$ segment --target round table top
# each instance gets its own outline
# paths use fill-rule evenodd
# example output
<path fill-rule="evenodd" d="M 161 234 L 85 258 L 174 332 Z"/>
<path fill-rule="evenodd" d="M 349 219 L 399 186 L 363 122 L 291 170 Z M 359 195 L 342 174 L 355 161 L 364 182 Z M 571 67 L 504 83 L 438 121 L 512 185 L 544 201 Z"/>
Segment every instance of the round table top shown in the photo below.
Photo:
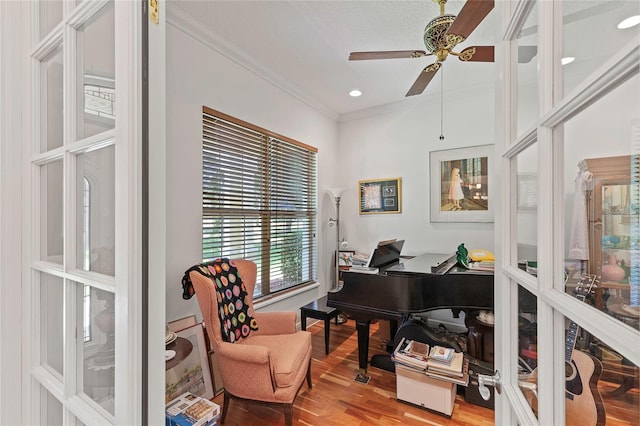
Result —
<path fill-rule="evenodd" d="M 176 340 L 167 345 L 166 346 L 166 350 L 174 350 L 177 354 L 171 359 L 166 362 L 166 371 L 176 366 L 192 353 L 193 345 L 187 338 L 177 337 Z"/>

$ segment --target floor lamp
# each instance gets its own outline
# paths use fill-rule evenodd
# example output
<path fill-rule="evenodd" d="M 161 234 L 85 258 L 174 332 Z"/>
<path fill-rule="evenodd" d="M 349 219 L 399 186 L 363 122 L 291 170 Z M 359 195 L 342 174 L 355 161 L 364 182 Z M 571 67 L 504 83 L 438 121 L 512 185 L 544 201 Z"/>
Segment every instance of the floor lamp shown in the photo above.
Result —
<path fill-rule="evenodd" d="M 339 227 L 340 213 L 340 203 L 342 194 L 346 191 L 346 188 L 328 188 L 326 191 L 333 196 L 336 207 L 336 219 L 330 218 L 329 221 L 329 227 L 336 226 L 335 254 L 334 259 L 334 279 L 330 290 L 337 290 L 339 286 L 339 261 L 340 239 L 340 231 Z"/>

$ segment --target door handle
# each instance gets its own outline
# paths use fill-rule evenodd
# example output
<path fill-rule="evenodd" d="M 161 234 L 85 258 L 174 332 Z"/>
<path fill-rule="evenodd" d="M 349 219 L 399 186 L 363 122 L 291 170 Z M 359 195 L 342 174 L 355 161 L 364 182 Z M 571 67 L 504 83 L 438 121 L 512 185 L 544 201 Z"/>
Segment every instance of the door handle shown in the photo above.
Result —
<path fill-rule="evenodd" d="M 478 374 L 478 385 L 480 396 L 487 402 L 490 398 L 490 391 L 487 386 L 493 386 L 497 393 L 500 394 L 501 392 L 501 386 L 500 375 L 498 370 L 496 370 L 493 376 Z"/>

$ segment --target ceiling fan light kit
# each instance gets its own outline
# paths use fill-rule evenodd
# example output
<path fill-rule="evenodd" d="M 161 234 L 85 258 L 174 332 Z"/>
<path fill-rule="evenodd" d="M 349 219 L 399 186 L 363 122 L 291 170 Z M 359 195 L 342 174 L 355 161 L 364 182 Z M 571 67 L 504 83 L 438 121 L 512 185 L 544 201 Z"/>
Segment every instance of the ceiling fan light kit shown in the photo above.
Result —
<path fill-rule="evenodd" d="M 446 14 L 445 7 L 447 0 L 432 0 L 440 5 L 440 15 L 432 19 L 425 27 L 423 40 L 428 52 L 420 50 L 359 52 L 351 52 L 349 60 L 390 59 L 405 58 L 419 58 L 425 56 L 435 56 L 436 62 L 424 68 L 405 96 L 421 94 L 449 55 L 458 56 L 461 61 L 468 62 L 494 62 L 494 46 L 475 46 L 467 48 L 459 53 L 452 51 L 456 46 L 466 40 L 469 36 L 494 7 L 494 0 L 467 0 L 458 15 Z"/>

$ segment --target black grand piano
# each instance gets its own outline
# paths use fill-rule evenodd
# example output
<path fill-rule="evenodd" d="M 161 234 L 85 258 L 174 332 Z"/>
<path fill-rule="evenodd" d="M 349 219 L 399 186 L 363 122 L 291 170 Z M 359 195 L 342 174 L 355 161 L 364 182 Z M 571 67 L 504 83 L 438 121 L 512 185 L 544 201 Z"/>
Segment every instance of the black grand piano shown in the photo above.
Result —
<path fill-rule="evenodd" d="M 398 325 L 409 318 L 410 314 L 439 309 L 451 309 L 455 311 L 492 310 L 494 305 L 494 279 L 493 272 L 469 270 L 455 265 L 455 256 L 428 253 L 406 260 L 395 261 L 389 264 L 380 266 L 377 274 L 348 271 L 343 271 L 343 286 L 336 291 L 328 293 L 327 305 L 334 307 L 355 320 L 358 337 L 359 369 L 366 373 L 368 362 L 369 330 L 372 319 L 384 319 L 391 320 L 393 335 Z"/>

